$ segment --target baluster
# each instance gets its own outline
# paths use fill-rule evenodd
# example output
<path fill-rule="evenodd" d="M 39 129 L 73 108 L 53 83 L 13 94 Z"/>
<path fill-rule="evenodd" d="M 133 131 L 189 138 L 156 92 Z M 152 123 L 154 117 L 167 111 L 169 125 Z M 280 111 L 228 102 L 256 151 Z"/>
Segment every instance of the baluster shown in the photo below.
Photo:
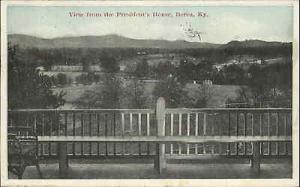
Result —
<path fill-rule="evenodd" d="M 61 114 L 59 111 L 57 117 L 58 117 L 57 120 L 58 127 L 57 130 L 57 136 L 60 136 L 61 132 L 60 134 L 61 130 L 61 126 L 60 119 Z"/>
<path fill-rule="evenodd" d="M 231 136 L 231 126 L 230 115 L 230 111 L 228 111 L 228 136 Z M 231 150 L 230 143 L 227 143 L 227 154 L 230 155 L 231 155 Z"/>
<path fill-rule="evenodd" d="M 53 118 L 52 117 L 53 113 L 51 111 L 49 114 L 49 120 L 50 129 L 49 132 L 50 130 L 49 135 L 50 137 L 52 134 L 52 133 L 53 119 L 52 121 Z M 49 155 L 50 157 L 52 155 L 51 150 L 51 146 L 52 146 L 51 142 L 49 142 L 48 147 L 49 151 L 48 149 Z"/>
<path fill-rule="evenodd" d="M 253 137 L 254 135 L 254 115 L 255 114 L 251 113 L 251 133 Z"/>
<path fill-rule="evenodd" d="M 178 134 L 180 137 L 181 135 L 182 129 L 181 125 L 182 127 L 182 115 L 183 114 L 179 113 L 179 122 L 178 129 L 179 127 L 178 131 L 179 129 Z M 178 154 L 181 155 L 181 145 L 179 142 L 178 147 Z"/>
<path fill-rule="evenodd" d="M 138 136 L 141 136 L 141 122 L 142 124 L 141 119 L 141 113 L 138 113 Z M 138 150 L 140 156 L 141 154 L 141 144 L 139 141 L 138 146 Z"/>
<path fill-rule="evenodd" d="M 279 112 L 277 112 L 276 115 L 276 135 L 279 136 Z M 279 155 L 279 144 L 277 141 L 275 145 L 276 145 L 276 154 Z"/>
<path fill-rule="evenodd" d="M 108 118 L 107 120 L 108 115 L 109 114 L 105 113 L 105 137 L 108 136 L 108 121 L 107 123 Z M 105 143 L 105 153 L 106 157 L 108 154 L 108 146 L 106 141 Z"/>
<path fill-rule="evenodd" d="M 142 125 L 141 118 L 141 113 L 138 113 L 138 136 L 141 136 L 142 132 L 141 134 L 141 123 Z"/>
<path fill-rule="evenodd" d="M 287 117 L 288 113 L 285 113 L 284 118 L 284 135 L 287 136 L 288 136 L 287 125 Z M 285 155 L 288 155 L 288 142 L 285 142 Z"/>
<path fill-rule="evenodd" d="M 125 134 L 125 114 L 123 113 L 121 113 L 121 121 L 122 135 L 123 137 Z M 125 155 L 125 143 L 122 143 L 122 155 Z"/>
<path fill-rule="evenodd" d="M 34 134 L 36 135 L 40 135 L 36 133 L 39 132 L 37 130 L 37 113 L 34 113 Z M 42 155 L 41 149 L 41 145 L 39 142 L 38 146 L 39 150 L 38 151 L 39 155 Z M 11 126 L 13 126 L 12 124 Z"/>
<path fill-rule="evenodd" d="M 25 113 L 26 117 L 26 127 L 29 127 L 29 115 L 28 117 L 27 113 Z M 26 136 L 29 136 L 29 131 L 26 131 Z"/>
<path fill-rule="evenodd" d="M 45 136 L 45 114 L 43 111 L 42 116 L 42 136 Z"/>
<path fill-rule="evenodd" d="M 121 113 L 121 122 L 122 136 L 126 135 L 125 134 L 125 114 L 123 113 Z"/>
<path fill-rule="evenodd" d="M 54 137 L 56 135 L 58 135 L 58 126 L 56 126 L 60 123 L 57 121 L 57 115 L 58 117 L 57 112 L 58 111 L 54 111 L 54 115 L 53 113 L 54 117 L 52 119 L 52 125 L 56 125 L 54 126 L 52 126 L 52 131 L 54 131 L 53 133 Z M 57 155 L 57 149 L 55 149 L 57 146 L 56 142 L 55 144 L 54 142 L 54 149 L 56 150 L 54 153 L 54 155 Z"/>
<path fill-rule="evenodd" d="M 215 113 L 211 114 L 213 115 L 212 120 L 213 120 L 212 124 L 212 128 L 211 135 L 213 135 L 214 137 L 215 133 Z M 215 152 L 215 144 L 213 143 L 211 145 L 210 143 L 211 146 L 211 150 L 213 155 Z"/>
<path fill-rule="evenodd" d="M 195 116 L 195 136 L 198 136 L 198 113 L 196 113 Z M 195 154 L 198 154 L 198 144 L 195 144 Z"/>
<path fill-rule="evenodd" d="M 116 136 L 116 115 L 115 117 L 116 113 L 114 111 L 113 116 L 113 136 Z M 116 155 L 116 144 L 114 141 L 113 146 L 113 154 Z"/>
<path fill-rule="evenodd" d="M 219 130 L 218 135 L 221 136 L 223 135 L 223 127 L 222 122 L 221 124 L 219 118 L 221 118 L 223 117 L 223 113 L 219 113 L 221 114 L 219 116 L 221 117 L 217 118 L 217 127 Z M 222 147 L 223 143 L 222 142 L 218 142 L 220 143 L 217 143 L 218 147 L 218 154 L 220 154 L 221 156 L 222 151 Z"/>
<path fill-rule="evenodd" d="M 270 112 L 268 112 L 268 116 L 267 121 L 268 119 L 267 124 L 267 132 L 269 137 L 270 135 Z M 271 149 L 270 142 L 267 143 L 268 151 L 268 155 L 271 155 Z"/>
<path fill-rule="evenodd" d="M 75 122 L 76 116 L 74 111 L 72 116 L 73 124 L 73 130 L 72 128 L 73 132 L 73 136 L 77 135 L 75 133 L 75 126 L 76 120 Z M 73 141 L 72 146 L 73 155 L 75 155 L 75 141 L 74 143 Z"/>
<path fill-rule="evenodd" d="M 69 113 L 65 112 L 65 116 L 64 129 L 64 135 L 67 136 L 67 126 L 68 118 L 68 114 Z M 66 154 L 68 154 L 68 151 L 66 150 Z M 67 143 L 66 145 L 66 149 L 67 149 Z"/>
<path fill-rule="evenodd" d="M 239 114 L 237 111 L 236 122 L 236 136 L 239 136 Z M 239 143 L 236 143 L 236 155 L 239 155 Z"/>
<path fill-rule="evenodd" d="M 188 113 L 187 116 L 187 136 L 191 135 L 190 134 L 190 113 Z M 187 147 L 187 155 L 189 155 L 189 145 L 188 143 L 186 149 Z"/>
<path fill-rule="evenodd" d="M 42 116 L 42 136 L 45 136 L 45 114 L 43 111 Z M 45 145 L 43 142 L 41 145 L 42 151 L 41 149 L 42 155 L 45 155 Z"/>
<path fill-rule="evenodd" d="M 215 118 L 216 114 L 214 112 L 213 117 L 212 121 L 213 119 L 212 126 L 212 131 L 211 132 L 213 136 L 217 135 L 215 133 L 215 123 L 216 119 Z"/>
<path fill-rule="evenodd" d="M 247 112 L 245 112 L 244 115 L 244 136 L 247 136 Z M 244 155 L 246 155 L 247 151 L 247 144 L 248 143 L 244 142 Z"/>
<path fill-rule="evenodd" d="M 92 118 L 92 113 L 89 113 L 89 136 L 92 136 L 92 120 L 91 122 Z M 92 155 L 92 144 L 93 143 L 89 142 L 89 155 Z"/>
<path fill-rule="evenodd" d="M 254 136 L 254 116 L 252 112 L 251 117 L 251 135 Z M 254 146 L 253 142 L 251 142 L 251 154 L 253 154 Z"/>
<path fill-rule="evenodd" d="M 96 116 L 97 130 L 97 135 L 99 138 L 100 134 L 100 124 L 99 113 L 97 113 Z M 97 142 L 97 154 L 99 157 L 100 153 L 100 144 L 101 143 Z"/>
<path fill-rule="evenodd" d="M 261 111 L 259 114 L 259 127 L 260 125 L 259 131 L 259 135 L 262 136 L 263 136 L 263 117 Z M 263 155 L 263 143 L 262 142 L 258 143 L 260 144 L 260 154 Z"/>
<path fill-rule="evenodd" d="M 81 136 L 84 136 L 84 124 L 83 113 L 81 113 Z M 81 143 L 81 155 L 83 155 L 84 154 L 83 143 L 82 141 Z"/>
<path fill-rule="evenodd" d="M 133 119 L 132 115 L 134 114 L 130 113 L 130 133 L 132 133 L 133 125 Z"/>
<path fill-rule="evenodd" d="M 65 121 L 64 125 L 65 127 L 64 131 L 64 135 L 67 136 L 67 124 L 68 120 L 67 122 L 68 117 L 68 113 L 66 111 L 65 114 Z"/>
<path fill-rule="evenodd" d="M 170 135 L 173 136 L 173 127 L 174 123 L 173 125 L 174 119 L 173 120 L 174 116 L 172 112 L 171 114 L 171 125 L 170 129 L 171 127 L 170 131 Z M 173 145 L 171 142 L 170 147 L 170 153 L 172 156 L 173 152 Z"/>
<path fill-rule="evenodd" d="M 131 113 L 129 114 L 130 120 L 129 118 L 130 123 L 129 126 L 130 124 L 129 130 L 130 128 L 129 132 L 130 130 L 130 136 L 134 135 L 133 134 L 133 113 Z M 136 144 L 132 143 L 129 145 L 130 149 L 128 150 L 132 150 L 128 153 L 131 155 L 134 155 L 134 153 L 135 152 L 131 151 L 135 149 L 134 146 Z"/>
<path fill-rule="evenodd" d="M 203 136 L 206 136 L 206 132 L 207 122 L 207 113 L 203 113 Z M 202 143 L 203 147 L 203 154 L 206 154 L 206 144 L 204 143 Z"/>
<path fill-rule="evenodd" d="M 147 113 L 147 136 L 150 136 L 150 115 L 151 114 Z"/>
<path fill-rule="evenodd" d="M 147 113 L 147 125 L 146 123 L 147 128 L 147 132 L 146 132 L 148 137 L 149 135 L 150 137 L 150 115 L 151 114 Z M 151 143 L 147 142 L 147 155 L 150 155 L 150 144 Z"/>

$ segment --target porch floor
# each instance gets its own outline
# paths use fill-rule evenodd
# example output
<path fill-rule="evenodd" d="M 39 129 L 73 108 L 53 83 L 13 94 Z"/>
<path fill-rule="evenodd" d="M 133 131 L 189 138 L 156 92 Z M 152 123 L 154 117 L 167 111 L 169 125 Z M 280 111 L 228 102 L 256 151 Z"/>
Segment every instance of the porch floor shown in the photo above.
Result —
<path fill-rule="evenodd" d="M 194 179 L 200 178 L 207 179 L 218 179 L 227 178 L 231 179 L 240 178 L 292 178 L 292 164 L 290 159 L 279 159 L 271 162 L 262 163 L 260 176 L 255 176 L 248 163 L 199 163 L 195 162 L 185 163 L 168 163 L 166 172 L 163 175 L 159 176 L 154 169 L 153 163 L 148 161 L 144 162 L 139 161 L 134 163 L 118 162 L 109 162 L 111 163 L 101 162 L 98 163 L 94 161 L 89 162 L 80 160 L 70 160 L 69 167 L 68 178 L 73 179 L 145 179 L 166 178 L 181 179 L 185 178 Z M 59 179 L 58 164 L 56 161 L 53 161 L 40 164 L 41 170 L 45 179 Z M 23 175 L 23 179 L 35 179 L 39 177 L 36 169 L 33 165 L 29 167 L 27 167 Z M 15 178 L 17 177 L 9 173 L 9 178 Z"/>

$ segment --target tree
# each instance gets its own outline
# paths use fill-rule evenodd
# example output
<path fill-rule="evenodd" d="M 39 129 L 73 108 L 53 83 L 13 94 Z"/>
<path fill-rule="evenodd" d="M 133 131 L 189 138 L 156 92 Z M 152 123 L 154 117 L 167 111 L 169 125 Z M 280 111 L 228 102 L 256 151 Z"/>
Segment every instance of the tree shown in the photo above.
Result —
<path fill-rule="evenodd" d="M 213 93 L 210 85 L 205 84 L 195 87 L 191 87 L 185 88 L 186 92 L 188 93 L 186 97 L 183 98 L 183 103 L 185 107 L 196 108 L 200 108 L 207 107 L 207 104 L 209 100 L 212 96 L 212 92 Z"/>
<path fill-rule="evenodd" d="M 186 93 L 183 88 L 185 86 L 178 82 L 176 77 L 172 76 L 170 78 L 170 76 L 165 79 L 160 81 L 155 87 L 153 91 L 153 94 L 156 98 L 163 97 L 165 98 L 167 106 L 170 107 L 177 107 L 181 105 L 182 103 L 182 98 L 186 97 Z"/>
<path fill-rule="evenodd" d="M 67 78 L 66 74 L 60 73 L 58 73 L 54 79 L 56 84 L 61 85 L 59 86 L 63 86 L 67 84 L 68 82 L 69 84 L 69 82 Z"/>
<path fill-rule="evenodd" d="M 203 61 L 199 63 L 195 66 L 197 67 L 193 67 L 194 71 L 193 71 L 194 73 L 192 78 L 195 80 L 195 79 L 200 81 L 207 80 L 211 80 L 212 78 L 213 71 L 212 62 L 210 61 Z"/>
<path fill-rule="evenodd" d="M 141 63 L 138 63 L 136 69 L 134 73 L 134 75 L 140 78 L 144 77 L 148 77 L 149 73 L 149 68 L 150 70 L 148 63 L 146 59 L 143 59 Z"/>
<path fill-rule="evenodd" d="M 157 78 L 161 79 L 165 79 L 167 76 L 175 74 L 175 69 L 174 65 L 173 65 L 168 61 L 166 62 L 160 62 L 156 68 L 156 71 L 155 69 L 157 76 Z"/>
<path fill-rule="evenodd" d="M 120 69 L 119 65 L 115 58 L 107 53 L 105 53 L 107 52 L 103 53 L 100 59 L 101 63 L 101 67 L 108 73 L 117 73 Z"/>
<path fill-rule="evenodd" d="M 89 72 L 90 70 L 90 64 L 87 59 L 83 58 L 82 61 L 82 70 L 85 72 Z"/>
<path fill-rule="evenodd" d="M 98 85 L 94 90 L 89 90 L 85 91 L 83 95 L 75 102 L 75 105 L 77 105 L 77 107 L 84 108 L 120 108 L 120 97 L 122 94 L 121 80 L 117 77 L 111 74 L 107 74 L 105 78 L 104 79 L 102 87 Z"/>
<path fill-rule="evenodd" d="M 244 70 L 239 66 L 235 64 L 233 64 L 231 65 L 225 66 L 223 70 L 224 74 L 225 74 L 225 78 L 226 84 L 237 85 L 241 85 L 245 84 L 245 80 L 246 78 L 245 74 L 246 74 Z"/>
<path fill-rule="evenodd" d="M 248 71 L 248 75 L 247 86 L 241 88 L 238 94 L 238 98 L 230 98 L 227 100 L 227 104 L 237 103 L 242 103 L 243 107 L 291 107 L 292 91 L 292 73 L 291 62 L 286 63 L 273 64 L 266 66 L 252 65 Z M 242 107 L 238 104 L 236 106 Z"/>
<path fill-rule="evenodd" d="M 144 88 L 145 90 L 143 83 L 139 80 L 136 78 L 132 78 L 134 79 L 130 80 L 129 84 L 125 86 L 125 89 L 124 94 L 126 94 L 126 98 L 128 98 L 129 104 L 129 108 L 144 108 L 145 106 L 147 97 L 146 96 L 144 93 Z"/>
<path fill-rule="evenodd" d="M 190 80 L 194 80 L 198 79 L 198 75 L 199 76 L 197 71 L 197 67 L 194 63 L 190 62 L 186 59 L 181 59 L 180 62 L 180 64 L 177 70 L 178 77 L 180 82 L 183 83 L 185 83 Z"/>
<path fill-rule="evenodd" d="M 8 45 L 8 106 L 10 109 L 35 108 L 56 108 L 64 104 L 63 96 L 66 95 L 62 92 L 56 94 L 51 90 L 52 82 L 51 77 L 44 75 L 37 70 L 35 65 L 31 62 L 23 61 L 22 56 L 18 52 L 19 50 L 17 46 L 12 46 Z"/>

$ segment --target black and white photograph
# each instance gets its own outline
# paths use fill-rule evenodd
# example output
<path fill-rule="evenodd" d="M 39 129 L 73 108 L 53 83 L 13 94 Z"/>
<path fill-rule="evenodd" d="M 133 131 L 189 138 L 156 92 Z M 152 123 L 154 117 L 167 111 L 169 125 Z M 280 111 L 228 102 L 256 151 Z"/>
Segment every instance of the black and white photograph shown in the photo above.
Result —
<path fill-rule="evenodd" d="M 144 3 L 140 1 L 128 2 L 75 2 L 55 1 L 43 2 L 3 1 L 1 5 L 1 174 L 4 186 L 16 185 L 45 185 L 49 184 L 66 185 L 84 185 L 84 181 L 93 184 L 91 179 L 118 181 L 118 187 L 134 181 L 136 185 L 149 186 L 169 185 L 180 186 L 190 185 L 197 186 L 206 184 L 220 186 L 229 185 L 231 180 L 238 186 L 258 186 L 263 185 L 298 186 L 298 119 L 298 80 L 299 76 L 298 38 L 295 28 L 298 24 L 298 1 L 254 3 L 250 1 L 244 3 L 199 1 L 191 2 L 169 2 L 163 1 Z M 278 183 L 272 179 L 279 179 Z"/>

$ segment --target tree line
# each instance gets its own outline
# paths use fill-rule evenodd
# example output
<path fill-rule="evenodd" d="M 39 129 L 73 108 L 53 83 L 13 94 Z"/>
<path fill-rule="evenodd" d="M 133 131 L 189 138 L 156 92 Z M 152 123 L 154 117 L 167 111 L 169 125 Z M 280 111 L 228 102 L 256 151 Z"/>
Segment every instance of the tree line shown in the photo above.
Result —
<path fill-rule="evenodd" d="M 228 99 L 228 103 L 237 102 L 257 103 L 268 100 L 272 100 L 273 106 L 287 106 L 282 100 L 291 100 L 292 76 L 292 61 L 287 57 L 287 62 L 272 64 L 266 66 L 252 65 L 246 70 L 235 64 L 224 67 L 222 70 L 218 71 L 212 66 L 212 62 L 207 60 L 197 64 L 190 62 L 186 59 L 181 60 L 179 66 L 176 66 L 170 62 L 161 63 L 156 67 L 149 66 L 147 60 L 143 59 L 130 74 L 132 78 L 130 82 L 125 85 L 127 90 L 123 89 L 122 79 L 117 74 L 119 71 L 118 57 L 115 57 L 113 53 L 106 52 L 100 57 L 101 65 L 107 75 L 103 80 L 103 84 L 101 89 L 86 92 L 77 104 L 78 106 L 91 108 L 95 107 L 114 108 L 120 107 L 120 98 L 125 96 L 129 98 L 130 107 L 137 108 L 142 108 L 146 106 L 144 102 L 147 96 L 144 92 L 145 89 L 141 79 L 145 77 L 156 77 L 160 80 L 153 90 L 154 99 L 160 96 L 164 96 L 171 107 L 187 106 L 190 107 L 205 107 L 210 92 L 209 88 L 199 87 L 197 95 L 190 95 L 185 88 L 186 84 L 192 80 L 198 80 L 200 81 L 208 79 L 212 80 L 214 84 L 233 84 L 242 86 L 241 92 L 238 98 L 234 99 Z M 38 63 L 24 58 L 24 52 L 15 46 L 8 46 L 8 99 L 9 108 L 56 108 L 64 104 L 63 96 L 63 92 L 56 94 L 50 89 L 54 84 L 50 77 L 42 74 L 37 69 Z M 58 79 L 64 79 L 62 76 Z"/>

